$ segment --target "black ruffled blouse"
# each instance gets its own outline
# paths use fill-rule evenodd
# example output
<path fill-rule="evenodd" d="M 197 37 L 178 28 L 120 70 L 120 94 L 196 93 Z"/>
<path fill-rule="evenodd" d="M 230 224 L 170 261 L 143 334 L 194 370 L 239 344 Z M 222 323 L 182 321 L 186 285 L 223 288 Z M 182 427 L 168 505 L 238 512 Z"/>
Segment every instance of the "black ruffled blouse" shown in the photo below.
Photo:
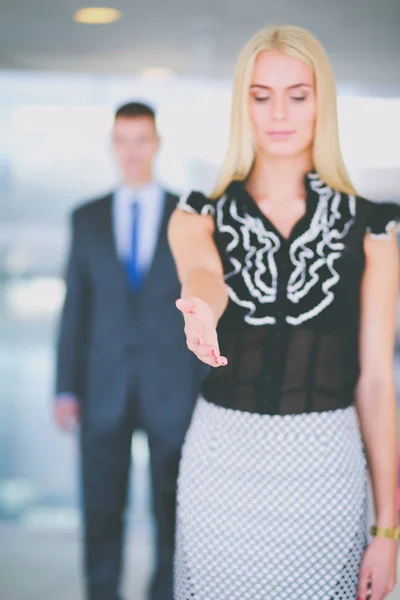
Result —
<path fill-rule="evenodd" d="M 359 373 L 358 350 L 361 281 L 365 263 L 363 241 L 366 233 L 383 240 L 400 221 L 400 206 L 389 203 L 376 203 L 333 190 L 313 172 L 306 176 L 306 212 L 293 228 L 288 238 L 283 237 L 268 218 L 262 213 L 242 182 L 233 181 L 219 200 L 212 201 L 199 192 L 193 192 L 180 200 L 178 207 L 187 212 L 212 215 L 215 222 L 215 242 L 222 260 L 229 297 L 228 305 L 217 327 L 221 354 L 228 358 L 228 366 L 211 370 L 203 385 L 202 394 L 206 400 L 227 408 L 264 414 L 294 414 L 343 408 L 352 404 Z"/>

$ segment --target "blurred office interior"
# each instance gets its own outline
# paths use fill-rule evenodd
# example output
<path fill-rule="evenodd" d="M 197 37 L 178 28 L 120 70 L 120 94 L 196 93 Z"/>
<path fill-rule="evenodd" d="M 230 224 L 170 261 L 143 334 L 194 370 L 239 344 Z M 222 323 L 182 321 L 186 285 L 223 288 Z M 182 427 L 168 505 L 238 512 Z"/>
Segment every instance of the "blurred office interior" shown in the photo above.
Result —
<path fill-rule="evenodd" d="M 75 22 L 72 14 L 83 6 L 78 0 L 0 0 L 0 381 L 0 597 L 5 600 L 59 600 L 80 598 L 78 555 L 79 520 L 75 438 L 61 434 L 54 425 L 52 411 L 55 330 L 64 292 L 62 274 L 69 238 L 68 215 L 76 204 L 112 188 L 117 179 L 109 142 L 113 111 L 117 105 L 135 98 L 149 102 L 157 109 L 162 146 L 157 165 L 158 178 L 176 193 L 192 188 L 209 191 L 224 153 L 228 129 L 232 73 L 237 54 L 246 39 L 264 24 L 287 22 L 307 27 L 321 40 L 330 55 L 338 82 L 340 134 L 344 157 L 356 187 L 370 199 L 400 201 L 400 37 L 400 3 L 396 0 L 337 0 L 285 0 L 213 1 L 156 0 L 95 2 L 121 11 L 120 17 L 112 23 L 98 25 Z M 132 447 L 135 463 L 132 509 L 129 516 L 132 527 L 127 564 L 129 598 L 140 600 L 151 562 L 151 520 L 148 507 L 147 450 L 145 435 L 136 434 Z M 400 359 L 396 353 L 396 376 L 400 390 Z M 399 313 L 397 343 L 400 353 L 400 317 Z"/>

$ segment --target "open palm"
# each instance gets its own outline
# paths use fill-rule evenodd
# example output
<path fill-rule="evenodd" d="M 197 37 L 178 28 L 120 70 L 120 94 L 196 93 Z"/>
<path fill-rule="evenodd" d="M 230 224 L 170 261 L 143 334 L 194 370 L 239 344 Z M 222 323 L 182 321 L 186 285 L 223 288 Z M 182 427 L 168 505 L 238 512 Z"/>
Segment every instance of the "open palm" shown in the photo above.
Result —
<path fill-rule="evenodd" d="M 203 362 L 214 367 L 225 366 L 228 361 L 220 353 L 216 328 L 216 321 L 215 316 L 210 306 L 204 301 L 195 297 L 190 297 L 183 299 L 179 299 L 176 303 L 177 308 L 183 313 L 185 321 L 185 332 L 188 348 Z"/>

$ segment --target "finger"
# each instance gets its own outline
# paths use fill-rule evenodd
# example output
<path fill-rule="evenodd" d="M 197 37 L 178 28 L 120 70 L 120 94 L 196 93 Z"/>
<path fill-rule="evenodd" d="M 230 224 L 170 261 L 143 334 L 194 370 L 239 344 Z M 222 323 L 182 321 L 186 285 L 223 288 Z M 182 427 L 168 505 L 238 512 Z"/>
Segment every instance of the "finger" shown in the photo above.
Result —
<path fill-rule="evenodd" d="M 387 597 L 388 591 L 384 582 L 373 579 L 372 584 L 369 592 L 370 594 L 369 598 L 372 600 L 383 600 Z"/>
<path fill-rule="evenodd" d="M 366 597 L 372 600 L 383 600 L 392 592 L 391 586 L 384 575 L 379 576 L 379 572 L 377 573 L 373 573 L 370 578 L 370 583 L 368 592 L 370 595 Z"/>
<path fill-rule="evenodd" d="M 217 365 L 220 366 L 226 366 L 228 362 L 227 358 L 221 355 L 218 347 L 212 351 L 212 353 L 214 358 Z"/>
<path fill-rule="evenodd" d="M 56 420 L 59 427 L 63 430 L 65 430 L 67 421 L 67 413 L 64 408 L 65 407 L 59 406 L 58 405 L 56 412 Z"/>
<path fill-rule="evenodd" d="M 366 599 L 369 600 L 384 600 L 385 596 L 382 592 L 382 587 L 380 591 L 376 584 L 372 590 L 372 586 L 367 593 Z"/>
<path fill-rule="evenodd" d="M 212 359 L 214 363 L 222 366 L 227 364 L 227 359 L 223 356 L 220 355 L 219 347 L 212 345 L 208 345 L 204 344 L 198 346 L 198 353 L 202 355 L 207 355 Z"/>
<path fill-rule="evenodd" d="M 215 352 L 211 351 L 207 349 L 196 344 L 192 344 L 187 342 L 187 348 L 191 351 L 196 355 L 198 359 L 213 367 L 227 366 L 228 362 L 226 358 L 221 356 L 216 357 Z"/>
<path fill-rule="evenodd" d="M 222 366 L 227 366 L 228 362 L 228 359 L 225 357 L 220 356 L 218 360 L 218 365 L 216 366 L 224 367 Z"/>
<path fill-rule="evenodd" d="M 213 359 L 209 357 L 202 357 L 198 356 L 199 360 L 205 364 L 206 364 L 211 367 L 215 368 L 219 365 L 216 365 L 214 359 Z"/>
<path fill-rule="evenodd" d="M 228 361 L 225 357 L 221 357 L 221 358 L 217 360 L 213 357 L 209 355 L 200 355 L 197 353 L 195 353 L 198 358 L 203 362 L 214 368 L 218 368 L 224 366 L 226 366 Z"/>
<path fill-rule="evenodd" d="M 359 578 L 358 591 L 358 598 L 361 600 L 367 600 L 368 590 L 369 586 L 368 586 L 370 579 L 371 575 L 370 570 L 365 567 L 361 567 Z"/>
<path fill-rule="evenodd" d="M 208 358 L 211 362 L 215 363 L 217 359 L 215 352 L 215 347 L 207 345 L 202 345 L 197 343 L 193 341 L 188 340 L 187 345 L 190 350 L 203 359 L 204 358 Z"/>
<path fill-rule="evenodd" d="M 219 366 L 216 362 L 213 356 L 208 352 L 209 353 L 199 350 L 200 349 L 196 346 L 192 346 L 188 344 L 189 351 L 190 349 L 200 361 L 210 366 L 214 367 Z"/>
<path fill-rule="evenodd" d="M 70 432 L 76 428 L 79 422 L 79 409 L 78 405 L 74 404 L 75 405 L 65 406 L 64 409 L 60 413 L 59 418 L 60 416 L 60 427 L 66 432 Z"/>

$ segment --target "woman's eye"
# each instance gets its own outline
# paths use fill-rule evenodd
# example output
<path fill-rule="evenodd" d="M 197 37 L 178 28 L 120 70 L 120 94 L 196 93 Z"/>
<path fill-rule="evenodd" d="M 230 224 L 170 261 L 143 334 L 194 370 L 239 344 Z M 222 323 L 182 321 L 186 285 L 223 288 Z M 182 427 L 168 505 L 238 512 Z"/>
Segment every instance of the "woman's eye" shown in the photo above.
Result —
<path fill-rule="evenodd" d="M 296 102 L 301 102 L 307 99 L 306 98 L 305 96 L 301 97 L 292 97 L 290 98 Z"/>
<path fill-rule="evenodd" d="M 265 102 L 271 99 L 269 98 L 271 97 L 262 96 L 264 97 L 259 96 L 255 96 L 254 99 L 257 102 Z"/>

